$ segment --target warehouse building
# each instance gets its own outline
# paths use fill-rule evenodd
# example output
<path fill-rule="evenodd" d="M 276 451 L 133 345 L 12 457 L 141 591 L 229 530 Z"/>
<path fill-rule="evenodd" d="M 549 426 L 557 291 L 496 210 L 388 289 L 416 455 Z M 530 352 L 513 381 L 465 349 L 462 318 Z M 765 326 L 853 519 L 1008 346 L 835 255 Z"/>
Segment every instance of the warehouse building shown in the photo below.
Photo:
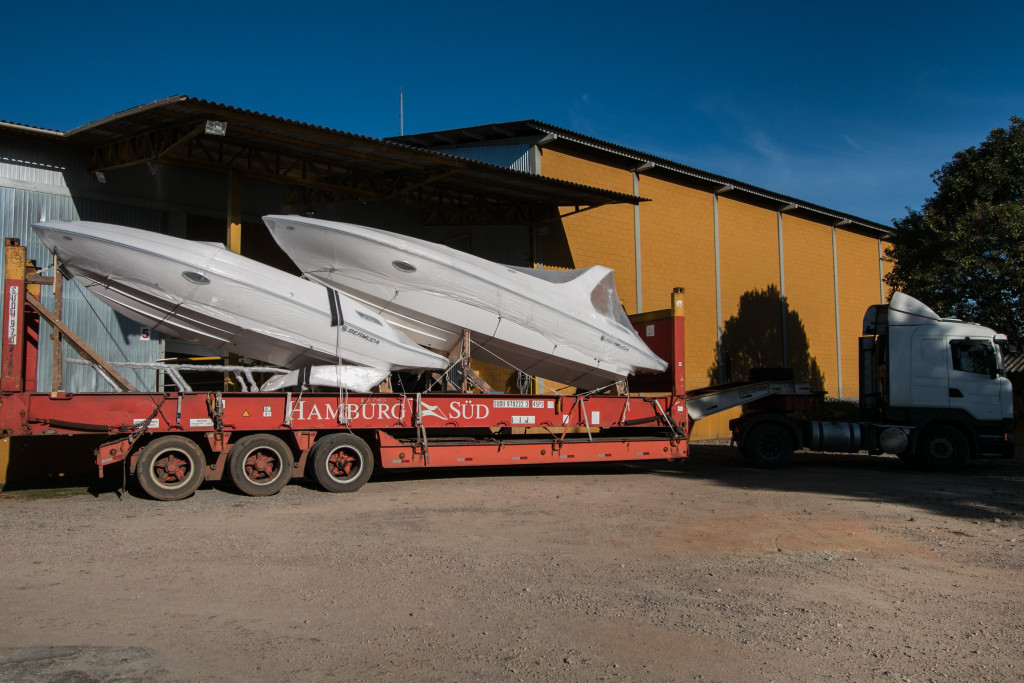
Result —
<path fill-rule="evenodd" d="M 192 239 L 224 242 L 244 255 L 295 272 L 259 220 L 267 213 L 297 213 L 357 222 L 431 240 L 512 265 L 546 268 L 577 268 L 600 264 L 614 268 L 621 300 L 628 313 L 664 308 L 674 287 L 686 288 L 688 386 L 742 378 L 751 365 L 786 366 L 837 396 L 857 396 L 856 341 L 865 307 L 884 299 L 882 249 L 887 227 L 531 120 L 380 140 L 178 95 L 125 111 L 65 133 L 0 122 L 0 233 L 29 245 L 29 256 L 45 267 L 51 260 L 28 226 L 41 219 L 80 219 L 118 223 Z M 64 320 L 105 358 L 140 363 L 199 351 L 139 328 L 71 285 L 65 295 Z M 108 389 L 91 367 L 76 364 L 65 371 L 64 388 L 71 391 Z M 696 436 L 721 436 L 725 419 L 701 426 Z M 38 386 L 48 390 L 53 380 L 47 363 L 41 362 Z M 135 375 L 137 385 L 156 389 L 157 375 Z M 53 352 L 45 334 L 40 341 L 41 359 Z"/>
<path fill-rule="evenodd" d="M 884 249 L 889 227 L 537 121 L 520 121 L 394 138 L 404 143 L 502 165 L 543 176 L 576 182 L 636 196 L 638 203 L 607 205 L 584 211 L 564 210 L 561 220 L 537 227 L 535 254 L 537 267 L 586 267 L 600 263 L 615 269 L 618 290 L 628 313 L 664 308 L 674 287 L 685 287 L 687 386 L 746 380 L 751 367 L 785 367 L 836 397 L 858 397 L 858 339 L 866 307 L 886 301 Z M 733 413 L 726 413 L 697 424 L 696 437 L 724 436 Z"/>

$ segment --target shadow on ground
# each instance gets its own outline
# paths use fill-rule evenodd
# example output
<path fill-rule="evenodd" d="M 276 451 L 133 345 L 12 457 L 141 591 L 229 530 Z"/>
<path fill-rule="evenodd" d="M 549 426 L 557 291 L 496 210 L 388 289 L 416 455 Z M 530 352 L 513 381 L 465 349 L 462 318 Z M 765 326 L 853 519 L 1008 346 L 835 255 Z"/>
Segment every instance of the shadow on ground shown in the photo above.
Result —
<path fill-rule="evenodd" d="M 690 480 L 712 481 L 727 487 L 858 499 L 915 506 L 937 514 L 971 519 L 1016 518 L 1024 525 L 1024 446 L 1013 459 L 972 461 L 956 473 L 927 472 L 913 469 L 894 456 L 797 452 L 788 468 L 770 471 L 751 467 L 734 447 L 720 442 L 698 442 L 691 445 L 688 459 L 678 462 L 656 461 L 621 463 L 468 468 L 445 470 L 376 470 L 372 482 L 449 480 L 508 477 L 556 477 L 652 475 L 677 478 L 681 488 Z M 95 496 L 116 491 L 121 496 L 124 481 L 119 470 L 108 472 L 104 479 L 76 477 L 5 487 L 0 500 L 19 500 L 87 494 Z M 215 488 L 230 495 L 239 495 L 230 482 L 206 483 L 203 488 Z M 290 484 L 319 491 L 315 481 L 303 479 Z M 132 481 L 127 481 L 127 496 L 144 497 Z M 322 494 L 326 495 L 373 495 L 371 490 L 352 494 Z"/>
<path fill-rule="evenodd" d="M 1024 446 L 1013 459 L 972 461 L 956 473 L 929 472 L 912 468 L 894 456 L 797 452 L 789 467 L 777 471 L 751 467 L 735 447 L 719 442 L 691 443 L 689 457 L 682 462 L 648 461 L 629 463 L 587 464 L 445 470 L 407 470 L 375 473 L 374 479 L 379 482 L 390 480 L 413 481 L 418 480 L 521 476 L 565 477 L 586 475 L 631 476 L 641 473 L 677 478 L 682 488 L 689 479 L 712 481 L 726 487 L 851 498 L 915 506 L 938 514 L 968 519 L 1017 518 L 1024 524 Z"/>
<path fill-rule="evenodd" d="M 1017 518 L 1024 525 L 1024 447 L 1019 448 L 1013 459 L 972 460 L 963 469 L 952 473 L 922 471 L 907 465 L 894 456 L 881 455 L 797 452 L 789 467 L 777 471 L 752 468 L 734 447 L 713 442 L 691 444 L 689 457 L 685 462 L 667 467 L 660 463 L 640 463 L 633 466 L 663 476 L 716 481 L 723 486 L 738 488 L 851 498 L 915 506 L 936 514 L 970 519 Z"/>

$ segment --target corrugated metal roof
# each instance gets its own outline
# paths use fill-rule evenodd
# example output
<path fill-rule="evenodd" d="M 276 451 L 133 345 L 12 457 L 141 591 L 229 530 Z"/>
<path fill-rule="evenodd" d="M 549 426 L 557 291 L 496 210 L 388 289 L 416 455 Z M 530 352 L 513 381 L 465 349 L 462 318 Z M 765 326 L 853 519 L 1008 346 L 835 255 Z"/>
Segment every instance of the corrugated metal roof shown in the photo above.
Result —
<path fill-rule="evenodd" d="M 566 129 L 531 119 L 409 135 L 389 139 L 407 144 L 430 148 L 504 141 L 531 136 L 542 136 L 543 144 L 550 144 L 560 139 L 570 141 L 621 158 L 630 160 L 638 166 L 647 166 L 646 171 L 658 169 L 681 174 L 705 184 L 726 189 L 731 193 L 744 194 L 774 203 L 789 211 L 813 214 L 827 223 L 848 225 L 889 236 L 894 231 L 891 227 L 778 193 L 730 178 L 705 171 L 660 157 L 605 141 Z"/>
<path fill-rule="evenodd" d="M 64 134 L 58 131 L 17 123 L 0 120 L 0 128 L 27 133 L 31 133 L 55 136 L 59 137 Z"/>
<path fill-rule="evenodd" d="M 178 95 L 129 109 L 60 134 L 10 123 L 1 125 L 10 132 L 59 138 L 63 143 L 93 150 L 95 170 L 133 164 L 147 160 L 220 168 L 226 167 L 264 173 L 264 179 L 301 184 L 310 179 L 302 173 L 325 170 L 340 173 L 350 171 L 373 174 L 387 181 L 402 180 L 415 184 L 421 193 L 434 191 L 430 201 L 464 201 L 452 197 L 485 197 L 490 201 L 553 206 L 595 206 L 642 201 L 631 195 L 549 178 L 423 148 L 399 141 L 378 139 L 296 121 L 205 100 Z M 226 122 L 226 135 L 220 137 L 196 132 L 196 127 L 208 120 Z M 286 163 L 268 157 L 276 154 L 289 156 Z M 272 164 L 292 164 L 283 172 Z M 153 158 L 144 157 L 150 149 Z"/>

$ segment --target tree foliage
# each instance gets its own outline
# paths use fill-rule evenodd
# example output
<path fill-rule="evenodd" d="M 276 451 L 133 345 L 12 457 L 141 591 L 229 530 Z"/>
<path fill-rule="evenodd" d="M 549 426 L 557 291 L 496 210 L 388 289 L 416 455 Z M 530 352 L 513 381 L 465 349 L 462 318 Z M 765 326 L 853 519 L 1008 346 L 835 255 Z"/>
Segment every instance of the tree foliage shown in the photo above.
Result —
<path fill-rule="evenodd" d="M 971 147 L 958 153 L 931 176 L 938 190 L 924 204 L 920 211 L 909 209 L 907 217 L 893 221 L 896 228 L 886 255 L 894 261 L 893 271 L 885 278 L 888 285 L 923 301 L 941 314 L 984 324 L 1006 334 L 1020 346 L 1024 340 L 1024 218 L 1024 120 L 1014 116 L 1008 129 L 996 128 L 979 147 Z"/>

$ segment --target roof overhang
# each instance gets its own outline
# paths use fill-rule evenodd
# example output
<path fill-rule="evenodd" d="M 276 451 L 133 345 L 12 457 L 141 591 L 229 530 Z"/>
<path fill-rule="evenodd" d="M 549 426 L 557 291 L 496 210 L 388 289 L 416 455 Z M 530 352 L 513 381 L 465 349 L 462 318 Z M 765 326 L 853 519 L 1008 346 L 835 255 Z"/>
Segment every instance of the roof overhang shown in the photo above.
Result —
<path fill-rule="evenodd" d="M 421 209 L 424 225 L 525 225 L 557 220 L 558 216 L 611 204 L 635 204 L 642 200 L 632 195 L 556 180 L 475 161 L 391 140 L 382 140 L 307 124 L 185 96 L 175 96 L 130 109 L 63 133 L 5 123 L 0 129 L 22 135 L 41 137 L 89 151 L 91 172 L 104 172 L 151 162 L 229 173 L 286 186 L 286 203 L 296 205 L 329 202 L 396 202 Z"/>

